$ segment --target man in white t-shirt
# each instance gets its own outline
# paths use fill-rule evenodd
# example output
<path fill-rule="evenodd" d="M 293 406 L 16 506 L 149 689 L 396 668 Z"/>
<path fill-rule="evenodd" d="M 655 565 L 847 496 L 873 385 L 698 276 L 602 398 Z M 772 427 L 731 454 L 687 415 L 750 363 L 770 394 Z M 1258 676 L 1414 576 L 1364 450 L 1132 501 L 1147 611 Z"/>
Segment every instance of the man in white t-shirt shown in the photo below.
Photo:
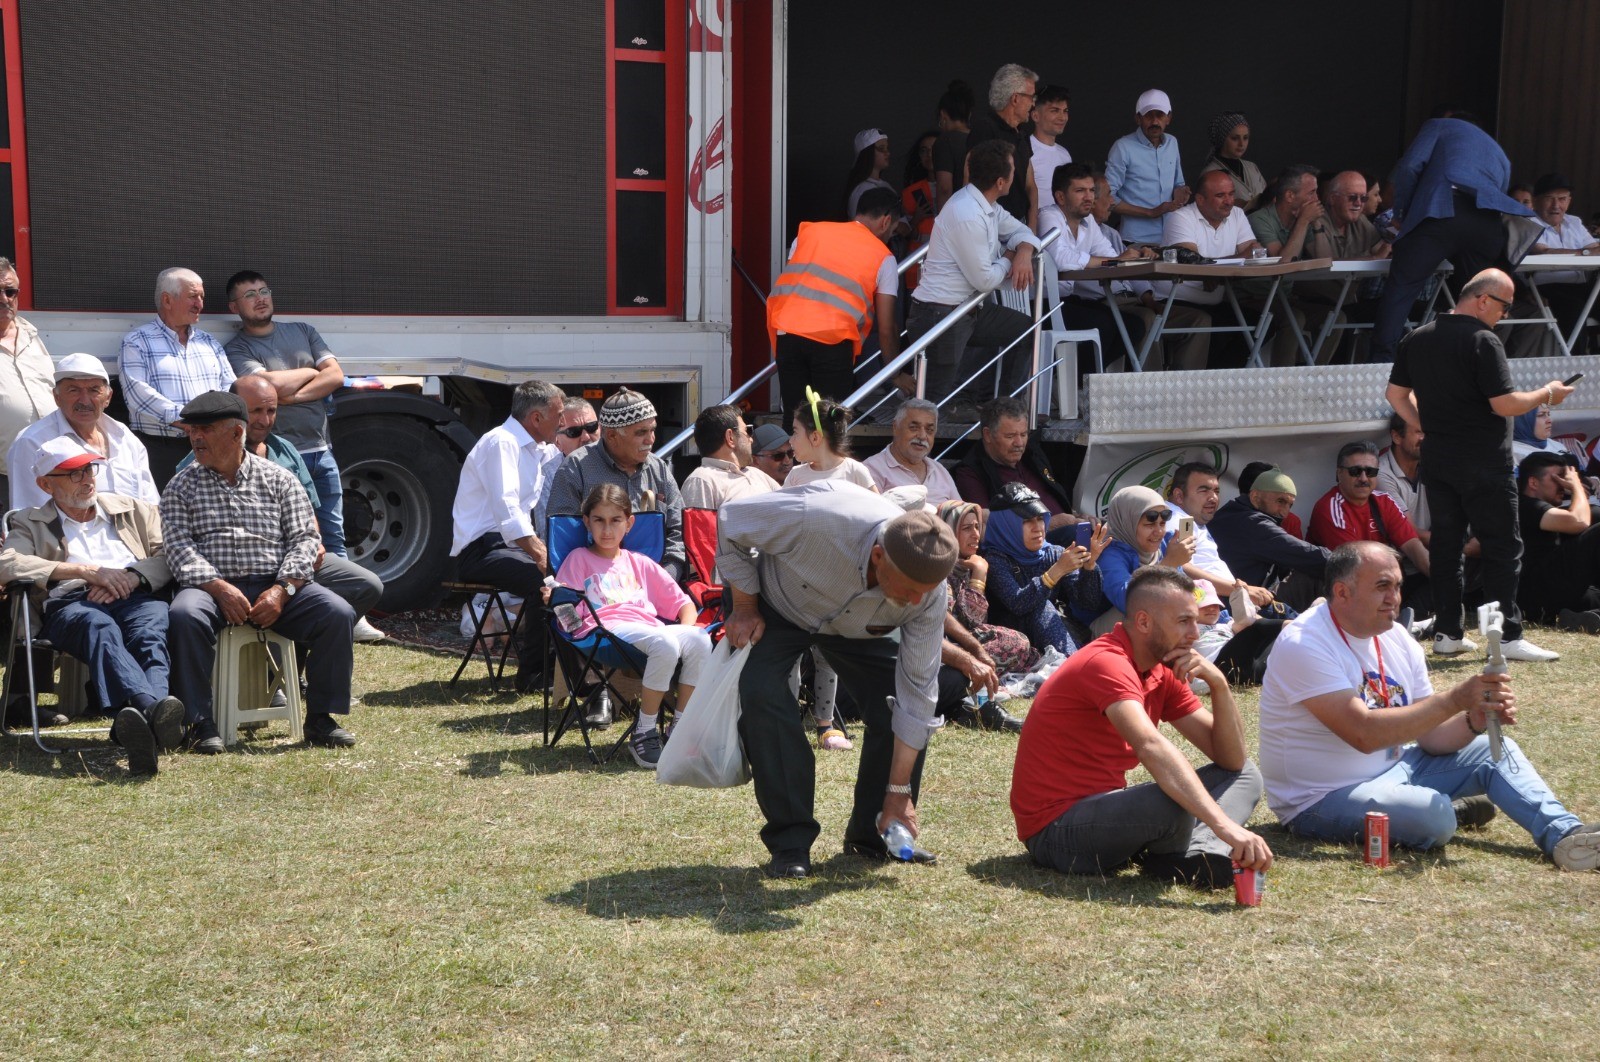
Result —
<path fill-rule="evenodd" d="M 1313 839 L 1348 842 L 1361 836 L 1367 811 L 1387 813 L 1391 842 L 1424 850 L 1448 842 L 1458 826 L 1456 801 L 1482 794 L 1530 833 L 1541 850 L 1562 870 L 1593 870 L 1600 866 L 1600 825 L 1586 825 L 1562 806 L 1513 740 L 1505 738 L 1503 759 L 1494 761 L 1485 732 L 1492 711 L 1508 726 L 1516 720 L 1516 701 L 1508 675 L 1472 675 L 1447 692 L 1434 693 L 1419 644 L 1395 620 L 1403 581 L 1396 551 L 1380 542 L 1350 542 L 1335 550 L 1327 565 L 1328 597 L 1282 630 L 1270 658 L 1260 700 L 1260 761 L 1270 808 L 1292 833 Z"/>
<path fill-rule="evenodd" d="M 1051 202 L 1051 180 L 1057 167 L 1073 162 L 1070 153 L 1058 142 L 1069 120 L 1070 95 L 1065 87 L 1052 84 L 1038 89 L 1032 111 L 1034 128 L 1030 138 L 1031 154 L 1029 162 L 1033 178 L 1028 190 L 1031 198 L 1031 214 L 1038 219 L 1040 209 Z M 1041 237 L 1047 229 L 1041 218 L 1036 225 Z"/>
<path fill-rule="evenodd" d="M 1234 186 L 1232 178 L 1225 171 L 1213 170 L 1202 175 L 1193 203 L 1167 214 L 1163 222 L 1163 247 L 1178 246 L 1212 259 L 1248 256 L 1260 244 L 1243 211 L 1234 205 Z M 1225 297 L 1222 285 L 1213 281 L 1182 281 L 1178 286 L 1178 299 L 1197 305 L 1213 305 L 1221 303 Z"/>

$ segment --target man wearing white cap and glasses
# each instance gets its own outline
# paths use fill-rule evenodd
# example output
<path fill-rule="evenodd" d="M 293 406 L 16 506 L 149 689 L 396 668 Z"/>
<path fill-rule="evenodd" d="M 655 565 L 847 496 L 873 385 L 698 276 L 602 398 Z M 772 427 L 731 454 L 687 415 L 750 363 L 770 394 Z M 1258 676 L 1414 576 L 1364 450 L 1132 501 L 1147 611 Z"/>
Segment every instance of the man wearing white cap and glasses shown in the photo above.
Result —
<path fill-rule="evenodd" d="M 1165 134 L 1171 119 L 1172 106 L 1166 92 L 1150 88 L 1139 97 L 1136 107 L 1136 130 L 1113 143 L 1106 165 L 1106 175 L 1114 202 L 1112 210 L 1123 216 L 1122 235 L 1127 243 L 1161 244 L 1162 220 L 1165 215 L 1186 205 L 1192 198 L 1182 172 L 1177 139 Z"/>
<path fill-rule="evenodd" d="M 78 352 L 64 357 L 54 371 L 55 384 L 52 392 L 57 409 L 21 432 L 10 448 L 7 464 L 24 472 L 11 481 L 10 507 L 20 509 L 45 505 L 51 497 L 25 474 L 43 447 L 50 440 L 69 435 L 104 464 L 97 483 L 103 491 L 158 504 L 160 496 L 151 473 L 146 447 L 129 428 L 104 413 L 114 393 L 107 371 L 98 357 Z"/>
<path fill-rule="evenodd" d="M 169 695 L 168 606 L 154 595 L 173 579 L 164 555 L 159 510 L 149 502 L 97 490 L 97 472 L 104 467 L 97 455 L 86 450 L 74 434 L 45 441 L 35 455 L 30 469 L 46 503 L 14 514 L 0 561 L 0 581 L 28 580 L 32 607 L 44 618 L 39 632 L 59 649 L 87 664 L 91 699 L 98 706 L 118 709 L 112 735 L 128 752 L 131 772 L 151 775 L 157 770 L 157 746 L 172 749 L 182 740 L 183 704 Z"/>

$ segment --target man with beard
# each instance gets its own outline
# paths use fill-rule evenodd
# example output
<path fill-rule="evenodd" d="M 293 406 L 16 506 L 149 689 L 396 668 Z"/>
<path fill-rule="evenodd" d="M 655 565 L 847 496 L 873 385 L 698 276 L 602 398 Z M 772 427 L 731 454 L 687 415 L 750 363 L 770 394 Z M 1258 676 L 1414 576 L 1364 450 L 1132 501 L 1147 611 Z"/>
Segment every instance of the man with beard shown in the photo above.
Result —
<path fill-rule="evenodd" d="M 1113 211 L 1123 216 L 1122 233 L 1128 243 L 1159 244 L 1163 241 L 1163 217 L 1189 203 L 1191 194 L 1182 173 L 1177 139 L 1165 134 L 1172 117 L 1170 99 L 1162 90 L 1150 89 L 1140 95 L 1136 105 L 1136 130 L 1113 143 L 1106 166 L 1106 175 L 1114 202 Z"/>
<path fill-rule="evenodd" d="M 938 409 L 934 403 L 921 399 L 910 399 L 898 406 L 893 422 L 893 436 L 888 446 L 864 462 L 881 493 L 900 486 L 921 485 L 927 488 L 926 504 L 935 508 L 943 502 L 960 498 L 951 474 L 939 462 L 929 457 L 937 433 Z"/>
<path fill-rule="evenodd" d="M 696 446 L 702 454 L 701 465 L 686 477 L 682 489 L 684 508 L 718 510 L 725 502 L 778 489 L 778 484 L 764 472 L 753 466 L 752 436 L 738 408 L 730 405 L 715 405 L 702 411 L 696 419 L 694 430 Z"/>
<path fill-rule="evenodd" d="M 1266 608 L 1274 602 L 1270 591 L 1237 578 L 1220 556 L 1216 542 L 1209 530 L 1209 525 L 1221 505 L 1220 478 L 1216 468 L 1202 462 L 1189 462 L 1179 466 L 1173 473 L 1168 492 L 1173 511 L 1167 530 L 1177 532 L 1184 516 L 1193 518 L 1195 547 L 1193 559 L 1182 568 L 1192 579 L 1203 579 L 1211 583 L 1220 597 L 1225 599 L 1238 590 L 1244 591 L 1257 608 Z"/>

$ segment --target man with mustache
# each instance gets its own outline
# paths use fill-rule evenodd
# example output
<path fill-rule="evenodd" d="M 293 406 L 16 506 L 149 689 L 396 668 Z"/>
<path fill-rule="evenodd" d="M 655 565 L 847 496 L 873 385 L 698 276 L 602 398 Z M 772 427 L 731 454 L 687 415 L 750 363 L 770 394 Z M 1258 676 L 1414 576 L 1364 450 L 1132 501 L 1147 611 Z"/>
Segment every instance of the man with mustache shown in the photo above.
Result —
<path fill-rule="evenodd" d="M 153 479 L 145 446 L 130 429 L 104 413 L 114 393 L 107 372 L 99 357 L 76 352 L 64 358 L 54 372 L 55 383 L 52 393 L 57 409 L 19 433 L 8 454 L 8 466 L 21 470 L 31 469 L 43 446 L 54 438 L 73 436 L 103 464 L 98 486 L 103 491 L 137 499 L 155 505 L 160 497 Z M 45 505 L 51 498 L 36 480 L 20 474 L 11 480 L 10 508 L 21 509 Z"/>
<path fill-rule="evenodd" d="M 893 422 L 893 437 L 887 447 L 864 462 L 881 492 L 908 485 L 921 485 L 927 488 L 927 505 L 936 508 L 944 501 L 959 499 L 959 493 L 951 475 L 938 461 L 928 458 L 937 435 L 938 411 L 936 404 L 923 399 L 909 399 L 898 407 Z"/>

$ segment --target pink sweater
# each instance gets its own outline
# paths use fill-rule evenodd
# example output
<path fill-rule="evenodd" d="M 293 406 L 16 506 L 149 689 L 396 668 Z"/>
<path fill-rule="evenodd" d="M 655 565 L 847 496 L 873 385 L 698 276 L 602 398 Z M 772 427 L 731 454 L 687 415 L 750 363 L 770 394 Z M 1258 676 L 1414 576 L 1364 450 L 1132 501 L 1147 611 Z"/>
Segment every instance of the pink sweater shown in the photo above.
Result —
<path fill-rule="evenodd" d="M 604 623 L 631 622 L 663 627 L 662 616 L 674 622 L 683 606 L 691 603 L 690 598 L 661 566 L 648 558 L 624 549 L 608 561 L 587 547 L 569 552 L 555 577 L 560 584 L 582 591 Z M 587 610 L 581 610 L 584 622 L 572 636 L 582 638 L 597 626 Z"/>

